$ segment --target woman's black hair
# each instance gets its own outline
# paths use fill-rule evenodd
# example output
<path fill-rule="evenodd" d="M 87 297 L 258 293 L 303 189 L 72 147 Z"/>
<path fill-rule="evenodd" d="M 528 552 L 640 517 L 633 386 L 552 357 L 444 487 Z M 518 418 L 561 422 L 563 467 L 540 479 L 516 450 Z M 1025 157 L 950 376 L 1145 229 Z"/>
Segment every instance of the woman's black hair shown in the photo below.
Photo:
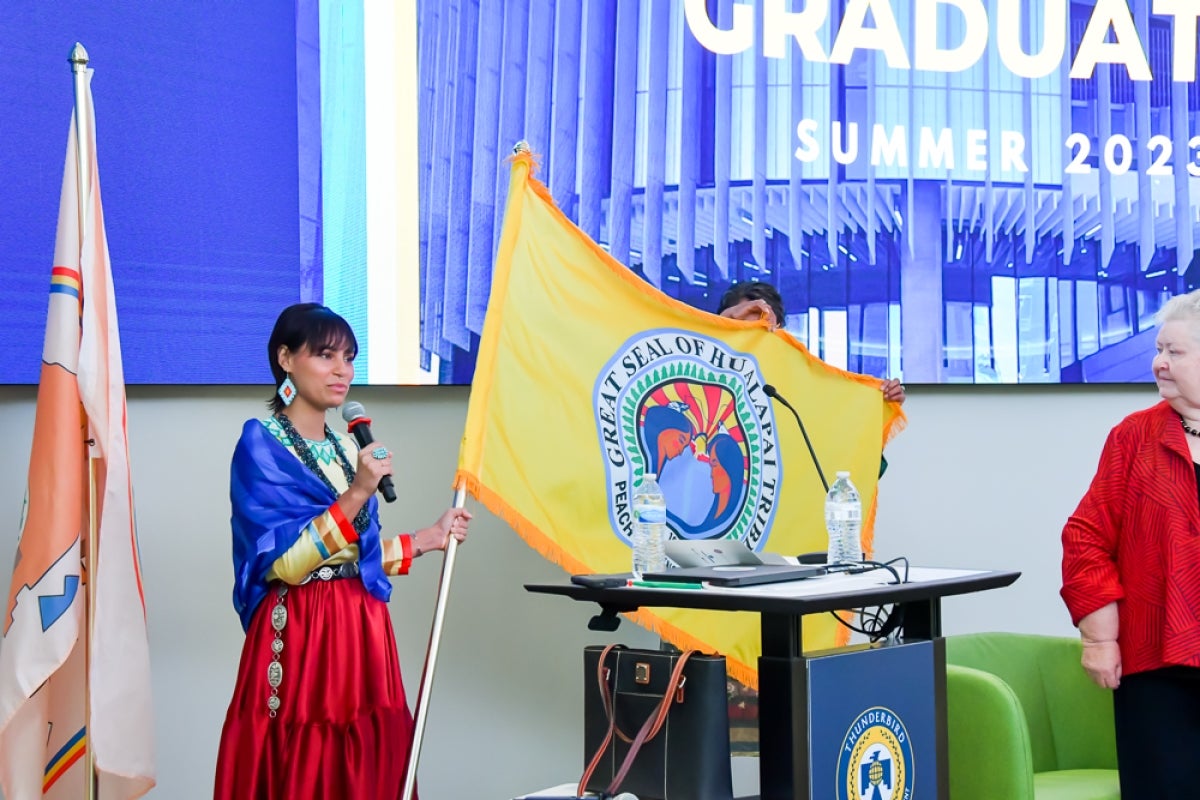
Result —
<path fill-rule="evenodd" d="M 318 303 L 300 303 L 288 307 L 281 312 L 274 326 L 268 344 L 269 365 L 274 379 L 274 390 L 267 405 L 273 413 L 278 413 L 286 407 L 276 391 L 287 375 L 277 360 L 281 346 L 294 353 L 304 350 L 315 353 L 327 348 L 352 351 L 356 355 L 358 348 L 356 338 L 349 324 L 338 314 Z"/>
<path fill-rule="evenodd" d="M 727 309 L 747 300 L 763 300 L 770 306 L 776 318 L 777 323 L 782 327 L 786 324 L 784 303 L 779 292 L 771 283 L 757 281 L 742 281 L 731 285 L 722 296 L 716 313 L 720 314 Z"/>

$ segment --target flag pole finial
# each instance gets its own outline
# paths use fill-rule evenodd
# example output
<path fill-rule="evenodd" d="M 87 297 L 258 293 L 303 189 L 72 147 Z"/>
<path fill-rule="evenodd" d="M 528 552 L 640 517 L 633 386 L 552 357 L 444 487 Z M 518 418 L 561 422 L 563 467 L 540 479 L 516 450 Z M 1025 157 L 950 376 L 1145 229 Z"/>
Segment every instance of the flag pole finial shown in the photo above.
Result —
<path fill-rule="evenodd" d="M 527 154 L 531 152 L 530 144 L 525 140 L 520 140 L 513 146 L 512 151 L 514 155 L 523 153 Z"/>
<path fill-rule="evenodd" d="M 69 55 L 68 61 L 73 65 L 73 69 L 85 68 L 89 60 L 88 54 L 82 43 L 76 42 L 72 48 Z"/>

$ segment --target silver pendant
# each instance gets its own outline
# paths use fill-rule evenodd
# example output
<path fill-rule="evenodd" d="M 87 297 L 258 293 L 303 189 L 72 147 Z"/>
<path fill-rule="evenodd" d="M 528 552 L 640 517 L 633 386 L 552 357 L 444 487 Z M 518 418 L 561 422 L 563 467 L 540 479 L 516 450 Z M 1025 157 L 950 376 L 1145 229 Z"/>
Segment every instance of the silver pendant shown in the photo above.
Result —
<path fill-rule="evenodd" d="M 332 579 L 334 575 L 334 571 L 332 567 L 328 566 L 322 566 L 318 571 L 318 577 L 323 581 L 328 581 Z"/>
<path fill-rule="evenodd" d="M 282 640 L 278 638 L 273 640 L 271 646 L 272 651 L 277 655 L 281 653 L 284 648 L 284 644 Z"/>
<path fill-rule="evenodd" d="M 271 617 L 272 628 L 277 631 L 282 631 L 286 625 L 287 621 L 287 608 L 280 603 L 272 608 Z"/>
<path fill-rule="evenodd" d="M 268 707 L 271 712 L 276 712 L 280 708 L 281 704 L 280 699 L 276 696 L 271 696 L 268 700 Z"/>
<path fill-rule="evenodd" d="M 281 685 L 283 676 L 283 670 L 282 665 L 278 662 L 271 662 L 268 666 L 268 683 L 273 688 L 277 688 Z"/>

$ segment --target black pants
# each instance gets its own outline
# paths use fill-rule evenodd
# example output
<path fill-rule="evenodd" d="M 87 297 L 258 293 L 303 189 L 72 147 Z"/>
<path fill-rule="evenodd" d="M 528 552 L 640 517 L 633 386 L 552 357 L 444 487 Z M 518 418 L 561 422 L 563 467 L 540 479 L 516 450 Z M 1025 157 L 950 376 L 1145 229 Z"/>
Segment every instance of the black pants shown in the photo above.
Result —
<path fill-rule="evenodd" d="M 1122 800 L 1197 800 L 1197 757 L 1200 752 L 1200 669 L 1174 666 L 1122 677 L 1119 688 L 1114 691 L 1115 728 Z"/>

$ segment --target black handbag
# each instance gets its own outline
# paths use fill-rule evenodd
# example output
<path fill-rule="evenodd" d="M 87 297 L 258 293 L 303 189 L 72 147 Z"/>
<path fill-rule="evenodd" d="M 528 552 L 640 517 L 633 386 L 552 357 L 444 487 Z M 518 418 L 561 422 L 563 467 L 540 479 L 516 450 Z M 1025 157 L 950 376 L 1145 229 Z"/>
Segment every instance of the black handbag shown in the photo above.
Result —
<path fill-rule="evenodd" d="M 585 647 L 584 654 L 584 742 L 587 767 L 579 785 L 579 795 L 589 790 L 607 798 L 620 791 L 631 792 L 641 800 L 732 800 L 732 785 L 725 657 L 686 651 L 681 653 L 627 648 L 617 645 Z"/>

